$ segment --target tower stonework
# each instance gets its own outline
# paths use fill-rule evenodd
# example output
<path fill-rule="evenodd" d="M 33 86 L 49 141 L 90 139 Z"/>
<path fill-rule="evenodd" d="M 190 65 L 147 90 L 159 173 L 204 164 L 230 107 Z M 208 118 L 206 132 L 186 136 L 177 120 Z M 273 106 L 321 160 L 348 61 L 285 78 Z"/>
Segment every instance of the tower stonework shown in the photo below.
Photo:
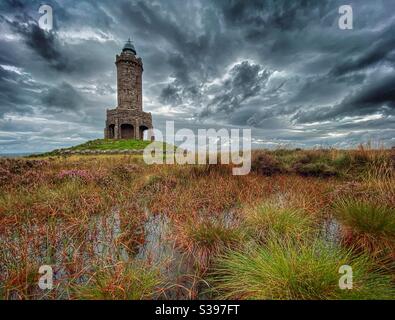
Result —
<path fill-rule="evenodd" d="M 141 58 L 136 56 L 136 51 L 133 45 L 129 40 L 125 45 L 120 55 L 116 55 L 117 79 L 117 96 L 118 104 L 116 108 L 111 110 L 107 110 L 107 118 L 104 133 L 106 139 L 143 139 L 144 131 L 153 128 L 152 123 L 152 117 L 151 113 L 143 112 L 142 105 L 142 82 L 143 64 Z"/>

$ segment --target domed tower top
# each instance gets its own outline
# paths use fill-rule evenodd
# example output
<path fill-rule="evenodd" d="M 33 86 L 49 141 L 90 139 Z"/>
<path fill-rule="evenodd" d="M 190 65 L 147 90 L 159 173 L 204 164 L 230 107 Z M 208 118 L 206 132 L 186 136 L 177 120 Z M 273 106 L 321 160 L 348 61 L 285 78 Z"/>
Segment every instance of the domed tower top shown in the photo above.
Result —
<path fill-rule="evenodd" d="M 136 55 L 136 51 L 134 46 L 131 41 L 130 38 L 129 38 L 127 42 L 125 44 L 123 48 L 122 52 L 126 52 L 129 51 L 133 53 L 135 55 Z"/>

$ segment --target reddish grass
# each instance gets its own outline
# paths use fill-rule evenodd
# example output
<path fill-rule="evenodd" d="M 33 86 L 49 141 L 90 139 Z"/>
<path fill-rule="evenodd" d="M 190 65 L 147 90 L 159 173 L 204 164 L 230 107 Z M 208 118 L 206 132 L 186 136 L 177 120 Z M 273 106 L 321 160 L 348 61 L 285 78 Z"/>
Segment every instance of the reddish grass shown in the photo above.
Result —
<path fill-rule="evenodd" d="M 148 214 L 163 214 L 170 218 L 175 239 L 182 252 L 193 255 L 200 271 L 209 267 L 210 257 L 236 244 L 237 224 L 230 229 L 223 226 L 221 218 L 225 212 L 233 212 L 237 220 L 243 218 L 242 211 L 267 201 L 302 210 L 319 220 L 332 214 L 332 204 L 340 198 L 373 199 L 395 207 L 395 191 L 393 160 L 389 151 L 361 149 L 347 152 L 338 150 L 280 151 L 270 153 L 270 161 L 266 158 L 257 162 L 258 169 L 246 176 L 232 176 L 230 166 L 215 165 L 201 166 L 158 165 L 146 166 L 139 156 L 76 156 L 38 160 L 0 160 L 0 258 L 2 275 L 1 282 L 5 284 L 0 295 L 11 299 L 10 291 L 16 292 L 15 297 L 20 299 L 37 297 L 29 286 L 34 282 L 30 276 L 45 259 L 61 261 L 66 276 L 58 281 L 65 289 L 64 295 L 68 297 L 68 288 L 85 274 L 92 272 L 92 266 L 115 265 L 119 260 L 119 250 L 125 250 L 132 256 L 145 241 L 144 226 Z M 318 161 L 317 158 L 342 171 L 337 177 L 303 177 L 292 171 L 292 164 L 298 161 Z M 111 222 L 103 223 L 103 231 L 91 228 L 97 219 L 106 219 L 113 214 L 115 208 L 119 214 L 120 232 L 114 236 Z M 97 257 L 95 245 L 98 239 L 107 245 L 111 253 L 104 257 Z M 281 164 L 282 170 L 271 168 L 269 163 Z M 109 239 L 100 240 L 101 232 Z M 263 164 L 264 170 L 258 166 Z"/>

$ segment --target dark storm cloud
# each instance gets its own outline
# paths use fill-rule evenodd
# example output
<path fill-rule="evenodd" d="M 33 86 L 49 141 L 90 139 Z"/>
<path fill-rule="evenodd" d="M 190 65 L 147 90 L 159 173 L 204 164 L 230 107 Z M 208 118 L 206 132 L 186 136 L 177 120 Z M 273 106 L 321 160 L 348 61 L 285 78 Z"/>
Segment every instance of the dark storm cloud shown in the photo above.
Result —
<path fill-rule="evenodd" d="M 162 101 L 167 104 L 175 103 L 178 104 L 182 103 L 180 95 L 178 92 L 179 89 L 173 85 L 169 85 L 163 89 L 160 96 Z"/>
<path fill-rule="evenodd" d="M 29 77 L 25 75 L 18 74 L 17 72 L 4 69 L 3 67 L 0 67 L 0 99 L 1 103 L 0 114 L 1 116 L 8 112 L 18 112 L 22 114 L 31 113 L 33 109 L 33 106 L 37 98 L 35 91 L 39 89 L 38 85 L 29 81 Z"/>
<path fill-rule="evenodd" d="M 47 108 L 52 108 L 66 111 L 69 110 L 78 110 L 83 102 L 83 98 L 69 83 L 64 82 L 59 85 L 55 87 L 52 87 L 42 92 L 42 96 L 41 101 L 43 105 Z"/>
<path fill-rule="evenodd" d="M 395 75 L 392 75 L 382 79 L 378 82 L 372 83 L 367 86 L 361 88 L 356 94 L 346 98 L 341 104 L 338 109 L 339 114 L 355 110 L 361 110 L 373 108 L 383 108 L 395 109 Z"/>
<path fill-rule="evenodd" d="M 264 69 L 259 65 L 250 63 L 247 61 L 243 61 L 232 68 L 229 73 L 229 78 L 222 83 L 218 91 L 213 98 L 209 101 L 207 107 L 198 115 L 202 118 L 207 117 L 213 114 L 217 114 L 218 112 L 231 113 L 242 106 L 247 100 L 258 95 L 265 86 L 269 77 L 271 72 Z"/>
<path fill-rule="evenodd" d="M 395 75 L 391 75 L 376 82 L 371 83 L 363 87 L 357 92 L 347 97 L 338 105 L 331 107 L 325 107 L 316 109 L 312 112 L 300 111 L 294 116 L 298 123 L 322 121 L 349 116 L 372 114 L 379 112 L 390 115 L 395 115 Z"/>
<path fill-rule="evenodd" d="M 394 54 L 395 48 L 395 24 L 392 24 L 382 32 L 380 36 L 376 38 L 374 42 L 370 44 L 368 48 L 360 53 L 357 53 L 356 56 L 345 57 L 344 61 L 337 65 L 331 70 L 330 74 L 336 77 L 343 75 L 347 73 L 358 71 L 370 67 L 374 67 L 376 64 L 388 62 L 391 58 L 391 54 Z"/>
<path fill-rule="evenodd" d="M 134 34 L 140 35 L 143 43 L 149 41 L 148 45 L 152 47 L 152 43 L 157 43 L 156 50 L 160 50 L 159 60 L 147 61 L 156 64 L 165 64 L 167 75 L 174 79 L 170 87 L 166 84 L 158 96 L 165 98 L 165 102 L 170 102 L 167 98 L 170 89 L 180 91 L 182 93 L 174 95 L 175 103 L 180 101 L 180 95 L 184 95 L 181 101 L 188 100 L 193 94 L 209 76 L 215 73 L 228 58 L 224 56 L 235 54 L 229 49 L 235 45 L 226 33 L 219 33 L 219 16 L 215 9 L 210 7 L 210 3 L 204 2 L 204 14 L 200 15 L 193 7 L 193 3 L 186 3 L 178 1 L 173 1 L 158 3 L 149 3 L 141 1 L 125 2 L 113 10 L 120 15 L 120 19 L 135 30 Z M 194 95 L 199 99 L 200 95 Z"/>
<path fill-rule="evenodd" d="M 176 119 L 179 127 L 193 127 L 212 124 L 233 127 L 252 127 L 256 145 L 295 145 L 303 147 L 326 144 L 345 147 L 372 137 L 383 138 L 389 145 L 393 144 L 394 107 L 395 41 L 395 2 L 390 0 L 351 0 L 346 3 L 352 5 L 354 14 L 354 30 L 342 30 L 338 28 L 339 6 L 345 4 L 343 0 L 253 0 L 183 1 L 95 0 L 46 1 L 53 7 L 55 28 L 50 32 L 43 31 L 37 25 L 39 1 L 4 0 L 0 2 L 0 141 L 15 141 L 15 145 L 33 147 L 37 141 L 53 141 L 54 145 L 67 145 L 93 137 L 101 137 L 106 108 L 116 107 L 116 77 L 114 59 L 127 38 L 131 37 L 144 63 L 144 109 L 153 113 L 155 125 L 162 128 L 164 119 Z M 35 133 L 24 135 L 23 128 Z M 31 115 L 30 121 L 24 115 Z"/>
<path fill-rule="evenodd" d="M 28 47 L 49 63 L 49 65 L 61 71 L 65 71 L 68 67 L 67 60 L 67 56 L 62 55 L 60 46 L 55 33 L 46 31 L 40 28 L 36 22 L 29 20 L 24 19 L 24 21 L 8 21 L 9 24 L 14 32 L 22 36 L 24 41 Z"/>
<path fill-rule="evenodd" d="M 294 1 L 263 1 L 259 0 L 245 1 L 228 1 L 224 0 L 216 2 L 224 13 L 225 21 L 230 25 L 241 27 L 247 27 L 251 30 L 259 31 L 257 30 L 267 28 L 272 29 L 291 30 L 305 28 L 307 20 L 315 19 L 318 21 L 328 14 L 330 1 L 324 0 L 318 2 L 314 0 Z"/>
<path fill-rule="evenodd" d="M 25 8 L 29 5 L 25 2 L 27 1 L 19 0 L 3 0 L 1 4 L 0 5 L 0 9 L 7 11 L 20 10 L 26 9 Z"/>

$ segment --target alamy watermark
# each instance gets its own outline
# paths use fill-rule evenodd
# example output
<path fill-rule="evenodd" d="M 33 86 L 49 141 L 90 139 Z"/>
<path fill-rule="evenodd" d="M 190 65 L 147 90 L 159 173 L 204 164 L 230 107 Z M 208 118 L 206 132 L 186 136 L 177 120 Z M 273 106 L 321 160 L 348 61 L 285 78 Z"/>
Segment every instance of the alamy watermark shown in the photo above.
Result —
<path fill-rule="evenodd" d="M 44 30 L 49 31 L 53 29 L 53 10 L 51 6 L 47 5 L 41 5 L 39 8 L 38 13 L 41 14 L 40 19 L 39 17 L 38 23 L 39 27 Z"/>
<path fill-rule="evenodd" d="M 339 282 L 339 288 L 342 290 L 348 289 L 352 289 L 353 287 L 353 274 L 352 267 L 348 265 L 342 265 L 339 269 L 339 273 L 342 274 L 344 274 L 340 277 Z"/>
<path fill-rule="evenodd" d="M 338 21 L 338 25 L 341 30 L 348 30 L 353 29 L 353 10 L 351 5 L 343 5 L 339 7 L 339 14 L 341 14 L 341 15 Z"/>
<path fill-rule="evenodd" d="M 217 130 L 213 129 L 198 129 L 197 135 L 190 129 L 184 128 L 175 132 L 174 121 L 167 121 L 165 135 L 159 129 L 153 129 L 148 133 L 149 137 L 153 137 L 157 140 L 165 142 L 165 144 L 154 142 L 147 146 L 144 150 L 143 159 L 148 164 L 219 164 L 232 164 L 240 167 L 231 168 L 233 175 L 247 175 L 251 169 L 251 129 L 221 129 Z M 174 147 L 177 142 L 182 142 L 178 147 Z"/>
<path fill-rule="evenodd" d="M 40 289 L 45 290 L 52 290 L 53 288 L 53 270 L 51 266 L 47 265 L 41 265 L 39 269 L 39 274 L 43 275 L 39 278 L 39 280 L 38 285 Z"/>

